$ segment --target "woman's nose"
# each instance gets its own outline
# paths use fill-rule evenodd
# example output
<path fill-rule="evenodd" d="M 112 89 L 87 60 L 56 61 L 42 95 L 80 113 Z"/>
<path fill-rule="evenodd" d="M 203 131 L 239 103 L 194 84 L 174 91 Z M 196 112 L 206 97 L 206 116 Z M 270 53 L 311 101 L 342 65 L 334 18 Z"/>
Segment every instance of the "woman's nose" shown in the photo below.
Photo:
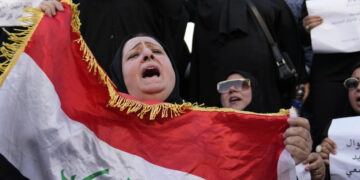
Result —
<path fill-rule="evenodd" d="M 147 48 L 145 48 L 143 54 L 144 52 L 143 60 L 145 61 L 154 59 L 154 56 L 151 50 Z"/>
<path fill-rule="evenodd" d="M 235 86 L 231 86 L 229 89 L 229 93 L 232 93 L 238 91 Z"/>

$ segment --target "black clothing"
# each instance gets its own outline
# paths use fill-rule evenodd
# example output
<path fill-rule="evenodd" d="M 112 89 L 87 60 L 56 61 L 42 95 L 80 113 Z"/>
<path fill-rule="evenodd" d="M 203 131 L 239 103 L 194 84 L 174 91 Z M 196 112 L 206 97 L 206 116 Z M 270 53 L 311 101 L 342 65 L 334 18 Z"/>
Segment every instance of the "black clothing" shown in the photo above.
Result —
<path fill-rule="evenodd" d="M 127 93 L 128 95 L 128 91 L 124 81 L 122 70 L 122 59 L 123 55 L 122 52 L 125 45 L 127 41 L 135 37 L 143 36 L 147 36 L 152 38 L 159 42 L 160 44 L 166 52 L 170 60 L 170 61 L 175 73 L 175 85 L 173 90 L 169 96 L 165 101 L 165 102 L 182 104 L 183 102 L 182 98 L 180 98 L 180 88 L 179 86 L 180 82 L 180 78 L 174 61 L 171 55 L 171 54 L 164 44 L 156 38 L 145 34 L 140 33 L 142 34 L 131 35 L 125 38 L 124 39 L 117 51 L 114 59 L 111 64 L 110 71 L 111 78 L 115 85 L 116 85 L 119 92 Z"/>
<path fill-rule="evenodd" d="M 110 64 L 114 57 L 115 53 L 119 46 L 123 38 L 130 34 L 145 33 L 153 35 L 157 37 L 167 45 L 177 61 L 180 61 L 183 49 L 178 47 L 183 44 L 183 40 L 187 19 L 187 14 L 182 5 L 182 0 L 173 0 L 171 1 L 165 0 L 84 0 L 74 0 L 80 3 L 79 10 L 80 8 L 81 32 L 87 44 L 93 53 L 95 57 L 104 70 L 109 73 Z"/>
<path fill-rule="evenodd" d="M 355 52 L 353 53 L 337 53 L 325 54 L 314 53 L 310 74 L 310 92 L 309 96 L 305 102 L 302 111 L 302 116 L 306 117 L 309 120 L 311 129 L 311 134 L 313 141 L 313 150 L 319 144 L 320 144 L 325 137 L 327 137 L 327 128 L 331 122 L 332 119 L 350 116 L 354 116 L 355 114 L 348 100 L 348 91 L 343 85 L 343 81 L 347 78 L 351 76 L 355 64 L 360 62 L 360 52 Z M 305 36 L 304 41 L 307 45 L 311 45 L 310 33 L 304 33 Z M 306 7 L 304 6 L 305 17 L 308 13 Z"/>
<path fill-rule="evenodd" d="M 354 111 L 352 109 L 348 99 L 348 90 L 342 85 L 345 79 L 351 76 L 353 66 L 360 61 L 360 51 L 355 53 L 350 53 L 320 54 L 314 54 L 313 65 L 312 63 L 310 78 L 310 83 L 311 83 L 309 96 L 304 105 L 303 115 L 309 119 L 310 123 L 314 147 L 321 142 L 324 137 L 326 126 L 335 118 L 345 117 L 354 115 Z"/>
<path fill-rule="evenodd" d="M 290 103 L 290 98 L 282 103 L 282 94 L 284 93 L 281 89 L 289 86 L 280 83 L 277 70 L 270 47 L 263 33 L 256 20 L 253 16 L 245 1 L 233 0 L 198 0 L 198 11 L 194 36 L 193 54 L 194 58 L 192 64 L 191 75 L 193 95 L 194 100 L 200 103 L 211 106 L 219 104 L 219 100 L 216 95 L 216 83 L 222 80 L 221 77 L 229 72 L 233 69 L 243 70 L 250 73 L 258 80 L 260 88 L 264 90 L 264 107 L 265 112 L 278 112 L 280 108 L 289 107 Z M 288 52 L 302 79 L 305 74 L 303 55 L 297 33 L 295 21 L 288 7 L 283 0 L 252 0 L 263 17 L 270 31 L 282 50 Z"/>

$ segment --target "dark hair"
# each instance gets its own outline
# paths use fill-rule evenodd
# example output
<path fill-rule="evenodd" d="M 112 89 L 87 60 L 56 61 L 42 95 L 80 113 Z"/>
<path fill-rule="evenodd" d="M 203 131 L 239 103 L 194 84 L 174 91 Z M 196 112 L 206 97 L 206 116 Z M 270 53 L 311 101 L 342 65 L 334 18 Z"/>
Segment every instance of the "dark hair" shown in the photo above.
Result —
<path fill-rule="evenodd" d="M 252 97 L 251 101 L 248 106 L 243 110 L 248 111 L 250 111 L 260 113 L 264 113 L 264 109 L 263 98 L 263 93 L 256 78 L 254 77 L 249 73 L 244 71 L 238 70 L 233 70 L 228 73 L 224 79 L 227 79 L 230 75 L 235 74 L 239 74 L 245 78 L 250 79 L 251 83 Z"/>
<path fill-rule="evenodd" d="M 116 85 L 119 92 L 128 93 L 128 91 L 123 78 L 122 67 L 123 49 L 126 43 L 131 39 L 138 37 L 149 37 L 153 39 L 159 43 L 162 46 L 170 60 L 173 69 L 175 73 L 175 76 L 176 80 L 174 88 L 171 93 L 165 101 L 167 102 L 174 103 L 182 103 L 182 100 L 179 95 L 179 76 L 176 67 L 175 63 L 170 53 L 164 44 L 155 37 L 152 35 L 147 34 L 143 33 L 139 33 L 137 34 L 132 34 L 125 37 L 122 41 L 119 47 L 111 64 L 110 69 L 110 76 L 114 84 Z"/>

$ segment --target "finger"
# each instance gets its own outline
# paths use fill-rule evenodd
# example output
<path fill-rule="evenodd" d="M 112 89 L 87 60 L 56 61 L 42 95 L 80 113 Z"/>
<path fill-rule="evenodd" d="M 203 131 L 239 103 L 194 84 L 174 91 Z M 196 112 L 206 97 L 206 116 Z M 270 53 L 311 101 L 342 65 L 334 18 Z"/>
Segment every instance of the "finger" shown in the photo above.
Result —
<path fill-rule="evenodd" d="M 328 143 L 327 142 L 323 142 L 321 146 L 322 146 L 322 152 L 324 152 L 328 154 L 334 151 L 333 147 Z"/>
<path fill-rule="evenodd" d="M 324 20 L 320 18 L 318 19 L 312 19 L 305 21 L 307 24 L 308 25 L 315 22 L 321 22 Z"/>
<path fill-rule="evenodd" d="M 290 126 L 297 126 L 302 127 L 308 130 L 309 132 L 310 130 L 310 125 L 308 120 L 304 118 L 298 117 L 292 117 L 288 119 L 288 122 Z"/>
<path fill-rule="evenodd" d="M 328 159 L 324 159 L 324 163 L 328 166 L 329 166 L 329 160 Z"/>
<path fill-rule="evenodd" d="M 328 154 L 324 153 L 320 153 L 320 155 L 323 160 L 323 161 L 328 160 L 329 160 L 329 158 Z"/>
<path fill-rule="evenodd" d="M 320 154 L 321 158 L 326 159 L 328 159 L 329 155 L 329 154 L 322 152 L 318 153 Z"/>
<path fill-rule="evenodd" d="M 318 22 L 313 22 L 308 25 L 309 26 L 309 30 L 311 30 L 316 27 L 320 25 L 320 23 L 321 25 L 323 21 L 316 21 Z"/>
<path fill-rule="evenodd" d="M 42 10 L 47 16 L 52 17 L 51 14 L 48 13 L 48 9 L 49 9 L 46 3 L 47 2 L 42 2 L 39 6 L 40 10 Z"/>
<path fill-rule="evenodd" d="M 285 148 L 292 156 L 294 159 L 296 164 L 297 164 L 303 161 L 308 157 L 309 153 L 306 152 L 302 150 L 295 146 L 291 145 L 286 145 Z"/>
<path fill-rule="evenodd" d="M 326 139 L 322 140 L 328 143 L 335 149 L 336 147 L 336 143 L 329 138 L 324 138 Z"/>
<path fill-rule="evenodd" d="M 285 145 L 292 145 L 302 150 L 302 151 L 309 152 L 309 154 L 311 150 L 310 148 L 306 142 L 306 140 L 301 137 L 297 136 L 289 136 L 291 137 L 287 137 L 284 142 Z"/>
<path fill-rule="evenodd" d="M 320 18 L 318 19 L 304 19 L 303 21 L 303 25 L 304 27 L 308 26 L 312 23 L 315 22 L 322 22 L 322 19 Z"/>
<path fill-rule="evenodd" d="M 56 10 L 61 11 L 65 10 L 64 9 L 61 3 L 59 2 L 54 2 L 55 4 Z"/>
<path fill-rule="evenodd" d="M 285 132 L 283 136 L 285 138 L 292 136 L 297 136 L 301 137 L 305 140 L 307 141 L 311 141 L 311 137 L 310 132 L 302 127 L 289 127 Z"/>
<path fill-rule="evenodd" d="M 313 161 L 304 169 L 312 171 L 313 170 L 320 169 L 322 166 L 323 165 L 323 161 L 320 156 L 316 155 L 312 157 L 316 158 L 313 160 L 315 161 Z"/>
<path fill-rule="evenodd" d="M 321 174 L 313 174 L 315 173 L 311 174 L 311 180 L 322 180 L 323 178 L 323 174 L 319 173 Z"/>
<path fill-rule="evenodd" d="M 307 22 L 321 20 L 323 19 L 319 16 L 306 16 L 303 20 L 303 22 Z"/>
<path fill-rule="evenodd" d="M 44 7 L 44 13 L 49 17 L 53 17 L 52 13 L 51 12 L 51 8 L 47 5 L 43 5 Z"/>
<path fill-rule="evenodd" d="M 51 4 L 49 5 L 51 12 L 52 16 L 55 16 L 56 14 L 56 10 L 55 3 L 51 2 Z"/>
<path fill-rule="evenodd" d="M 311 153 L 308 157 L 303 163 L 304 164 L 310 163 L 314 162 L 317 158 L 316 154 L 315 156 L 314 153 Z"/>

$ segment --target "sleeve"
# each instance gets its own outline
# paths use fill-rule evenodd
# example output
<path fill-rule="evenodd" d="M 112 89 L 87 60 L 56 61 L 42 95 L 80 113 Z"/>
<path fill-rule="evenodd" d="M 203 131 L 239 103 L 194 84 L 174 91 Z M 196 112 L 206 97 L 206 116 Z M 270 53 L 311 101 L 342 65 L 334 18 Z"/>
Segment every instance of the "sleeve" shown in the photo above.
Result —
<path fill-rule="evenodd" d="M 306 5 L 305 0 L 302 5 L 302 12 L 301 25 L 299 29 L 302 41 L 302 44 L 305 46 L 310 46 L 311 44 L 311 40 L 310 35 L 305 29 L 302 24 L 302 19 L 306 17 L 308 14 Z"/>

